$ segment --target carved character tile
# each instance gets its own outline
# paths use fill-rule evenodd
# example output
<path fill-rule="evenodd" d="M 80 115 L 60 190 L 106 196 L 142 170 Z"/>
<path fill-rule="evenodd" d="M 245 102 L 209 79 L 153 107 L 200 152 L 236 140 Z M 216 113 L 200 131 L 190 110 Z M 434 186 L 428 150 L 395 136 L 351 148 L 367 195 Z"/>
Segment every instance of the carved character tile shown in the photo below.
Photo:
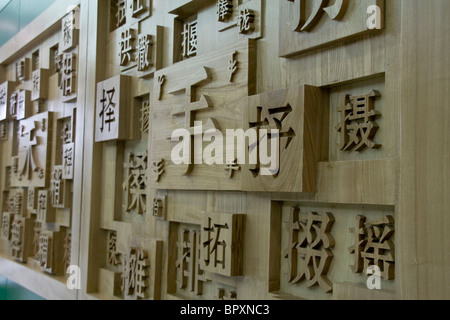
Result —
<path fill-rule="evenodd" d="M 331 213 L 319 214 L 314 212 L 307 214 L 300 212 L 300 208 L 292 208 L 289 223 L 288 221 L 289 240 L 288 247 L 283 250 L 283 258 L 288 259 L 289 270 L 287 276 L 289 283 L 293 285 L 299 284 L 305 282 L 308 287 L 320 286 L 325 293 L 331 293 L 333 288 L 332 284 L 326 276 L 333 256 L 331 249 L 336 245 L 330 232 L 335 220 Z"/>
<path fill-rule="evenodd" d="M 101 82 L 97 85 L 96 122 L 96 132 L 95 136 L 96 142 L 99 142 L 115 140 L 125 140 L 132 139 L 135 135 L 129 133 L 133 128 L 139 130 L 139 125 L 131 123 L 129 108 L 131 102 L 129 95 L 131 82 L 131 78 L 127 76 L 117 76 L 108 80 Z"/>
<path fill-rule="evenodd" d="M 214 273 L 230 277 L 241 276 L 243 271 L 243 228 L 245 215 L 222 213 L 204 212 L 201 229 L 201 253 L 205 271 Z"/>
<path fill-rule="evenodd" d="M 9 81 L 5 82 L 0 85 L 0 121 L 6 120 L 9 119 L 10 115 L 10 98 L 13 92 L 13 83 Z"/>
<path fill-rule="evenodd" d="M 245 101 L 244 127 L 253 133 L 256 140 L 251 142 L 248 149 L 248 160 L 243 166 L 242 177 L 243 190 L 254 191 L 299 192 L 315 192 L 317 158 L 319 145 L 319 131 L 318 117 L 321 106 L 319 102 L 320 89 L 310 86 L 301 86 L 279 91 L 252 96 Z M 239 159 L 238 163 L 245 162 Z"/>
<path fill-rule="evenodd" d="M 62 20 L 62 35 L 61 44 L 60 48 L 62 52 L 66 52 L 72 49 L 78 45 L 79 35 L 79 8 L 76 8 L 66 15 Z"/>
<path fill-rule="evenodd" d="M 49 70 L 40 68 L 32 72 L 32 82 L 31 101 L 42 101 L 47 99 L 48 97 L 49 85 Z"/>
<path fill-rule="evenodd" d="M 13 176 L 12 185 L 18 187 L 46 187 L 48 169 L 48 158 L 50 150 L 50 140 L 53 122 L 53 113 L 49 112 L 45 112 L 19 122 L 19 147 L 18 154 L 17 173 Z"/>

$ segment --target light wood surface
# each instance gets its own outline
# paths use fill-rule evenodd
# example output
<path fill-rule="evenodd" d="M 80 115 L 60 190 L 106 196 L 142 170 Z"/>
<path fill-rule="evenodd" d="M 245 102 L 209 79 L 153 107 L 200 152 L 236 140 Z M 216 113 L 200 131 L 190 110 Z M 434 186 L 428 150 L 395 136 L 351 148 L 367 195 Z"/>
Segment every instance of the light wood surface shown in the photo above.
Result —
<path fill-rule="evenodd" d="M 0 85 L 6 86 L 7 99 L 0 106 L 0 206 L 1 210 L 0 274 L 48 299 L 278 300 L 360 300 L 443 299 L 450 298 L 448 242 L 449 171 L 448 156 L 449 24 L 446 14 L 450 8 L 447 0 L 424 1 L 344 0 L 339 1 L 293 0 L 201 0 L 144 0 L 140 1 L 60 0 L 0 48 Z M 170 140 L 174 129 L 184 129 L 190 142 L 199 142 L 200 150 L 212 150 L 206 129 L 216 129 L 215 133 L 252 128 L 280 129 L 279 170 L 275 176 L 262 176 L 262 165 L 239 164 L 237 159 L 221 164 L 176 165 L 170 155 L 177 143 Z M 70 290 L 66 285 L 68 265 L 80 267 L 80 290 Z M 370 290 L 367 285 L 370 264 L 380 267 L 380 289 Z M 13 93 L 25 96 L 23 112 L 14 107 Z M 203 132 L 195 132 L 195 120 L 202 122 Z M 212 152 L 205 159 L 193 156 L 191 160 L 213 160 Z M 246 157 L 252 149 L 245 145 Z M 23 62 L 23 75 L 17 68 Z"/>

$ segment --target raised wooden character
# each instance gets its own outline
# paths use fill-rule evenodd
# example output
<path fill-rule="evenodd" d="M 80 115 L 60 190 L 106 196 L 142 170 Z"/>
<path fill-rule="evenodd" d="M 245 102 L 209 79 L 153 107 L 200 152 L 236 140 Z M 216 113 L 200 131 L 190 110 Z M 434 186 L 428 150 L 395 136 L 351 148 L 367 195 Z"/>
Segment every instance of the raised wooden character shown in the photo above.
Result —
<path fill-rule="evenodd" d="M 96 119 L 95 138 L 96 142 L 101 142 L 115 140 L 130 140 L 138 137 L 139 125 L 132 122 L 133 117 L 131 109 L 131 103 L 129 94 L 131 82 L 131 77 L 121 75 L 99 83 L 97 87 Z"/>
<path fill-rule="evenodd" d="M 66 52 L 72 49 L 78 45 L 79 37 L 79 8 L 76 8 L 66 15 L 62 20 L 62 34 L 61 45 L 60 47 L 62 52 Z"/>
<path fill-rule="evenodd" d="M 26 263 L 28 258 L 31 254 L 31 248 L 32 234 L 33 223 L 31 219 L 15 216 L 11 226 L 11 230 L 10 245 L 11 254 L 15 260 Z"/>
<path fill-rule="evenodd" d="M 158 163 L 161 159 L 165 159 L 164 173 L 159 179 L 156 188 L 161 189 L 192 189 L 241 190 L 240 180 L 242 175 L 236 171 L 232 180 L 224 172 L 226 161 L 223 153 L 227 147 L 225 137 L 226 129 L 235 130 L 242 129 L 242 110 L 241 103 L 242 99 L 253 93 L 255 80 L 254 41 L 247 40 L 222 50 L 180 62 L 155 74 L 155 79 L 165 80 L 155 83 L 155 91 L 161 94 L 154 100 L 152 128 L 152 155 L 152 163 Z M 219 140 L 214 140 L 215 135 L 221 134 L 223 138 L 223 142 L 214 153 L 212 150 Z M 213 142 L 209 146 L 204 148 L 203 142 Z M 178 156 L 182 161 L 172 159 L 173 155 Z M 161 91 L 161 83 L 164 83 L 164 90 Z M 233 62 L 230 70 L 230 58 Z"/>
<path fill-rule="evenodd" d="M 299 192 L 316 192 L 316 168 L 318 160 L 320 124 L 319 115 L 323 106 L 320 105 L 320 89 L 312 86 L 303 86 L 252 96 L 246 99 L 244 105 L 244 129 L 251 130 L 256 141 L 252 141 L 248 149 L 247 161 L 240 160 L 239 164 L 244 162 L 242 170 L 242 189 L 248 191 Z"/>
<path fill-rule="evenodd" d="M 45 100 L 48 98 L 49 84 L 49 70 L 45 69 L 38 69 L 32 72 L 32 85 L 31 100 L 34 101 L 40 101 Z"/>
<path fill-rule="evenodd" d="M 29 58 L 23 58 L 17 62 L 16 63 L 16 80 L 17 82 L 21 81 L 25 81 L 29 80 L 30 76 L 29 74 L 31 69 L 31 62 Z"/>
<path fill-rule="evenodd" d="M 204 212 L 203 215 L 201 230 L 201 252 L 205 271 L 210 272 L 229 277 L 242 276 L 243 268 L 243 251 L 244 223 L 245 215 L 239 214 L 234 214 L 210 212 Z"/>
<path fill-rule="evenodd" d="M 10 115 L 10 98 L 12 93 L 13 95 L 13 91 L 14 83 L 12 82 L 8 81 L 3 83 L 0 86 L 0 121 L 6 120 L 9 119 Z"/>
<path fill-rule="evenodd" d="M 51 195 L 49 191 L 45 190 L 40 190 L 38 191 L 37 202 L 37 221 L 45 223 L 50 223 L 55 222 L 55 210 L 51 202 Z"/>
<path fill-rule="evenodd" d="M 13 175 L 12 185 L 18 187 L 45 187 L 48 177 L 48 164 L 50 148 L 50 138 L 52 135 L 53 117 L 53 113 L 49 112 L 45 112 L 20 121 L 19 126 L 19 146 L 18 155 L 17 174 Z"/>

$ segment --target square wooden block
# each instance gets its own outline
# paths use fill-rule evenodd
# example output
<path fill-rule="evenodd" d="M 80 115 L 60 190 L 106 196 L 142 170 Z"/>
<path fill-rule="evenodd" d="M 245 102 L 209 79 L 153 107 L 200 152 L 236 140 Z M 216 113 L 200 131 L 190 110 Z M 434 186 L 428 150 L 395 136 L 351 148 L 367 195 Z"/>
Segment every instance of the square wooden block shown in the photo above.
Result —
<path fill-rule="evenodd" d="M 203 212 L 201 231 L 201 258 L 205 271 L 229 277 L 239 276 L 243 276 L 243 232 L 245 215 L 241 214 L 236 214 L 209 212 Z"/>
<path fill-rule="evenodd" d="M 53 115 L 55 114 L 51 112 L 44 112 L 19 122 L 19 145 L 17 166 L 13 169 L 12 186 L 17 187 L 46 187 L 48 182 L 49 150 L 49 137 L 52 137 Z"/>
<path fill-rule="evenodd" d="M 130 89 L 132 77 L 120 75 L 97 84 L 97 95 L 95 120 L 96 124 L 95 138 L 96 142 L 101 142 L 117 140 L 131 140 L 137 136 L 136 130 L 139 131 L 139 127 L 137 124 L 133 125 L 132 120 L 134 119 L 130 94 Z"/>
<path fill-rule="evenodd" d="M 312 86 L 301 86 L 288 89 L 251 96 L 247 98 L 244 104 L 244 130 L 256 130 L 257 141 L 247 149 L 254 153 L 255 157 L 248 152 L 246 162 L 242 170 L 242 190 L 247 191 L 286 192 L 316 192 L 316 168 L 319 157 L 320 129 L 319 115 L 320 111 L 320 89 Z M 276 135 L 271 130 L 279 130 L 279 142 L 276 150 L 271 150 Z M 262 130 L 267 130 L 266 136 Z"/>
<path fill-rule="evenodd" d="M 279 56 L 282 57 L 288 57 L 322 47 L 331 45 L 341 41 L 345 41 L 365 34 L 376 33 L 384 28 L 384 8 L 385 0 L 345 0 L 335 1 L 327 6 L 320 5 L 324 1 L 289 0 L 280 0 Z M 376 6 L 380 9 L 380 14 L 377 21 L 377 28 L 369 29 L 368 22 L 373 16 L 367 13 L 372 6 Z"/>
<path fill-rule="evenodd" d="M 79 37 L 79 9 L 77 8 L 66 15 L 62 20 L 62 28 L 61 51 L 66 52 L 72 49 L 78 45 Z"/>
<path fill-rule="evenodd" d="M 39 192 L 38 190 L 37 207 L 37 221 L 44 223 L 50 223 L 55 222 L 55 210 L 53 206 L 52 207 L 51 195 L 49 191 L 45 190 L 40 190 Z"/>
<path fill-rule="evenodd" d="M 9 119 L 10 115 L 10 102 L 11 94 L 13 94 L 14 88 L 14 83 L 9 81 L 6 81 L 0 85 L 0 121 L 6 120 Z"/>
<path fill-rule="evenodd" d="M 39 69 L 32 72 L 32 88 L 31 99 L 32 101 L 45 100 L 48 98 L 49 84 L 49 70 L 45 69 Z"/>

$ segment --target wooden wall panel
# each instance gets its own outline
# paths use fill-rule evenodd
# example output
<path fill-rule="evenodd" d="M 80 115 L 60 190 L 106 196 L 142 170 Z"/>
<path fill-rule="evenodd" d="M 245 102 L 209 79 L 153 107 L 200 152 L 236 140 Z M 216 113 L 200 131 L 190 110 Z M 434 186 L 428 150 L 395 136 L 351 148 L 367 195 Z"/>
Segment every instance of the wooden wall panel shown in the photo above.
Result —
<path fill-rule="evenodd" d="M 78 1 L 58 1 L 0 50 L 0 197 L 1 208 L 0 273 L 48 298 L 83 299 L 221 300 L 374 299 L 447 299 L 449 295 L 446 246 L 448 175 L 448 112 L 444 111 L 448 80 L 447 2 L 347 0 L 329 2 L 308 0 L 120 0 Z M 233 144 L 219 137 L 236 129 L 254 130 L 257 141 L 243 143 L 244 163 L 225 157 Z M 210 154 L 185 158 L 199 163 L 179 165 L 173 157 L 173 150 L 187 141 Z M 13 93 L 29 96 L 23 116 L 15 112 Z M 263 152 L 266 142 L 273 161 L 278 155 L 279 167 L 266 171 Z M 81 277 L 79 290 L 72 290 L 72 270 Z M 171 141 L 174 130 L 186 132 L 183 140 Z M 257 163 L 248 163 L 254 150 L 259 151 Z M 74 17 L 66 9 L 71 5 L 80 6 Z M 22 62 L 27 72 L 21 73 L 16 63 Z M 379 278 L 370 277 L 374 265 Z M 368 289 L 379 280 L 380 289 Z M 264 129 L 279 129 L 264 136 Z M 16 261 L 27 260 L 27 265 L 17 265 Z M 279 138 L 279 146 L 270 143 Z"/>

